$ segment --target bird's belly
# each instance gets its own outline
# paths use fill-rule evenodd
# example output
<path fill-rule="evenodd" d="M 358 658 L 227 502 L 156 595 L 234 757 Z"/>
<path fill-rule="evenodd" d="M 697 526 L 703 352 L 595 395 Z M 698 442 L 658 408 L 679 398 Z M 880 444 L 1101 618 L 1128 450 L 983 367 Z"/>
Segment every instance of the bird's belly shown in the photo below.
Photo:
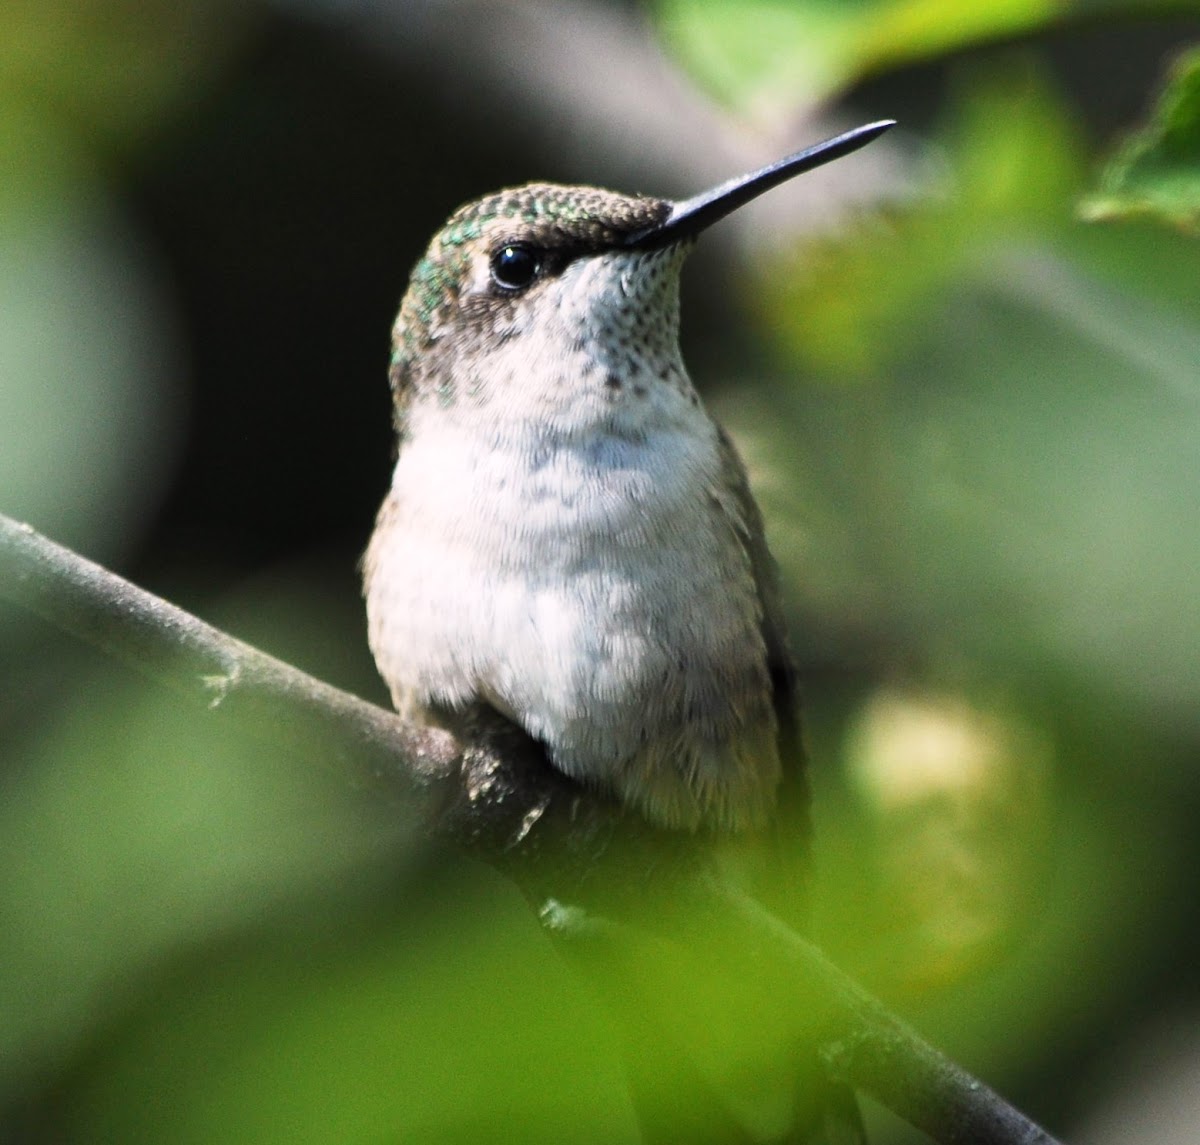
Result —
<path fill-rule="evenodd" d="M 649 801 L 670 808 L 657 817 L 691 822 L 689 785 L 772 785 L 778 769 L 757 595 L 748 559 L 699 481 L 673 482 L 636 465 L 609 472 L 569 460 L 543 464 L 516 484 L 511 466 L 501 487 L 487 486 L 463 503 L 446 487 L 430 490 L 430 503 L 418 504 L 405 474 L 397 473 L 397 511 L 387 534 L 373 540 L 368 605 L 373 652 L 396 698 L 453 708 L 483 698 L 545 743 L 555 764 L 574 777 L 657 794 Z M 755 754 L 769 756 L 762 776 L 741 774 L 760 766 L 747 757 Z"/>

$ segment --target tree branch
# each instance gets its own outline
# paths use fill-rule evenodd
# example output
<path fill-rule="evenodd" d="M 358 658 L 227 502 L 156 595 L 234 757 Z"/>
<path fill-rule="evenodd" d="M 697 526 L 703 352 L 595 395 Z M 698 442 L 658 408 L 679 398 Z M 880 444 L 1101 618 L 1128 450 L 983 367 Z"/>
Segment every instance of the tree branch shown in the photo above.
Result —
<path fill-rule="evenodd" d="M 764 996 L 788 999 L 799 1036 L 815 1041 L 831 1074 L 872 1096 L 944 1145 L 1055 1145 L 1049 1135 L 927 1043 L 793 931 L 716 875 L 701 843 L 687 835 L 657 831 L 599 794 L 587 792 L 546 765 L 538 747 L 510 725 L 482 727 L 467 746 L 443 732 L 418 727 L 268 656 L 36 533 L 32 528 L 0 515 L 0 594 L 220 715 L 312 762 L 339 767 L 352 781 L 385 790 L 410 814 L 508 873 L 537 907 L 550 932 L 584 961 L 604 962 L 614 934 L 629 933 L 624 950 L 638 950 L 637 930 L 647 930 L 684 948 L 721 951 L 720 971 L 732 980 L 760 983 Z M 735 1006 L 745 999 L 735 992 L 722 1005 Z M 588 913 L 558 905 L 582 903 Z"/>
<path fill-rule="evenodd" d="M 336 767 L 357 783 L 383 787 L 418 813 L 430 803 L 435 788 L 457 778 L 463 749 L 450 734 L 406 724 L 393 714 L 314 678 L 238 640 L 37 533 L 31 527 L 0 514 L 0 597 L 5 597 L 162 684 L 185 699 L 222 713 L 261 739 L 265 737 L 309 761 Z"/>

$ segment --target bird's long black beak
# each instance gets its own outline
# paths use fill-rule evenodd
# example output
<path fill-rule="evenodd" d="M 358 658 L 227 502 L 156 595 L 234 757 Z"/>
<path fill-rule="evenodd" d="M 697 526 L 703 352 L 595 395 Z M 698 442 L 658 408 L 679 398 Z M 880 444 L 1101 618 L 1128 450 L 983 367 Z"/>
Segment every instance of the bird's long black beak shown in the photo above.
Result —
<path fill-rule="evenodd" d="M 668 245 L 698 233 L 758 196 L 791 178 L 858 150 L 894 126 L 895 120 L 880 120 L 851 130 L 798 152 L 752 173 L 735 177 L 718 186 L 686 200 L 674 203 L 670 211 L 661 222 L 628 235 L 621 245 L 627 248 L 643 249 Z"/>

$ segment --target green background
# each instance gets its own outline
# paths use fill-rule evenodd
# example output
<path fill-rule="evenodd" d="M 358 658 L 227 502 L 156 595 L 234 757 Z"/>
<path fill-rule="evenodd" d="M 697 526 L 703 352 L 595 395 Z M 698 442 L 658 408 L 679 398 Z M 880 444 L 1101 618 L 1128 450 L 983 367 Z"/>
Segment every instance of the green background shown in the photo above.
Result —
<path fill-rule="evenodd" d="M 784 189 L 706 238 L 684 276 L 684 349 L 698 386 L 743 448 L 783 568 L 817 792 L 817 936 L 833 957 L 963 1064 L 1069 1140 L 1168 1140 L 1200 1065 L 1195 973 L 1200 894 L 1200 270 L 1196 66 L 1179 58 L 1200 36 L 1192 4 L 667 1 L 654 5 L 15 2 L 0 18 L 0 509 L 327 680 L 384 702 L 367 653 L 355 568 L 389 477 L 388 332 L 409 268 L 450 209 L 493 188 L 540 177 L 679 196 L 854 123 L 891 115 L 901 128 L 803 187 Z M 7 604 L 0 614 L 0 1137 L 34 1141 L 636 1141 L 608 1018 L 552 951 L 517 893 L 493 872 L 404 835 L 366 796 L 234 736 Z M 768 1072 L 767 1033 L 748 1027 L 723 1052 L 731 1072 Z M 873 1141 L 916 1137 L 871 1106 Z"/>

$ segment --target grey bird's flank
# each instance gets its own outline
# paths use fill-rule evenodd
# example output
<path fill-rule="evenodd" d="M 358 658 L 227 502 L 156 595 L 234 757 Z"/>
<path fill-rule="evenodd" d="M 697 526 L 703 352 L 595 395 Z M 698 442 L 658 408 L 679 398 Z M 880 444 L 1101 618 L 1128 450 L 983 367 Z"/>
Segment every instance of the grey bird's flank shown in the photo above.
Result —
<path fill-rule="evenodd" d="M 886 120 L 847 133 L 681 203 L 584 187 L 532 184 L 487 196 L 455 211 L 414 269 L 394 328 L 391 375 L 399 449 L 392 485 L 380 511 L 364 564 L 370 645 L 401 714 L 461 731 L 483 711 L 505 717 L 544 745 L 551 764 L 586 785 L 611 793 L 662 827 L 726 832 L 765 827 L 791 786 L 803 785 L 789 656 L 774 569 L 742 464 L 729 439 L 706 412 L 680 356 L 678 286 L 682 263 L 700 231 L 768 188 L 866 144 L 892 125 Z"/>

